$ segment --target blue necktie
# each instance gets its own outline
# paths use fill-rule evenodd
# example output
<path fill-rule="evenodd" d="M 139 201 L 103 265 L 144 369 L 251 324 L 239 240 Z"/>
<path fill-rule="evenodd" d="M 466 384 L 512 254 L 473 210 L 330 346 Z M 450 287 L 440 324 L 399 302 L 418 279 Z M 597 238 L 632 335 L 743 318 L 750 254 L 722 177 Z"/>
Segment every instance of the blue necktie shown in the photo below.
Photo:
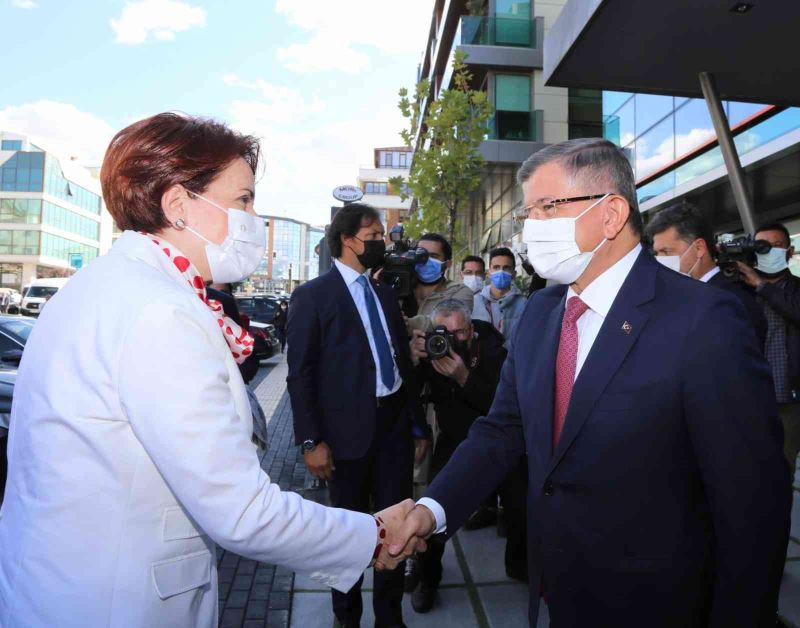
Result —
<path fill-rule="evenodd" d="M 373 337 L 377 351 L 382 382 L 387 389 L 391 391 L 395 384 L 394 365 L 391 348 L 383 328 L 373 293 L 369 286 L 365 275 L 360 275 L 357 280 L 363 289 Z"/>

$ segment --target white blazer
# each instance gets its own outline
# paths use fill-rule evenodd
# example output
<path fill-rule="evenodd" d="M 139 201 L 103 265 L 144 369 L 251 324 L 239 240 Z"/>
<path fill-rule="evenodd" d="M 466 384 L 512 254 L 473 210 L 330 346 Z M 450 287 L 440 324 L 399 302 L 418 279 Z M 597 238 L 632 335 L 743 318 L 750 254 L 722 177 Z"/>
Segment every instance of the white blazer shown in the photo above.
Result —
<path fill-rule="evenodd" d="M 213 315 L 174 268 L 163 269 L 157 256 L 164 255 L 148 238 L 126 231 L 108 254 L 75 275 L 47 305 L 27 343 L 16 384 L 8 444 L 9 478 L 0 516 L 0 627 L 209 627 L 218 625 L 216 545 L 252 559 L 286 566 L 341 591 L 349 590 L 369 564 L 376 544 L 376 524 L 371 516 L 321 506 L 279 489 L 261 469 L 251 437 L 252 419 L 245 386 Z"/>

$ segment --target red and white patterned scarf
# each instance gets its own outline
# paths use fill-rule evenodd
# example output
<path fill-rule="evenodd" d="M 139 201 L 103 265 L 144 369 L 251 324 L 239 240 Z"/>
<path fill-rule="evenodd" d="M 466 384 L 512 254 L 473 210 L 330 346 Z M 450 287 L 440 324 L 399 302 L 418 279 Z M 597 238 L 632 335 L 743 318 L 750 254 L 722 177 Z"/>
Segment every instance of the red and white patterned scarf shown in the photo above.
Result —
<path fill-rule="evenodd" d="M 207 297 L 205 282 L 192 263 L 179 251 L 172 245 L 166 242 L 162 243 L 153 235 L 146 233 L 142 233 L 161 250 L 174 265 L 197 295 L 209 308 L 216 318 L 224 337 L 230 348 L 233 357 L 237 364 L 241 364 L 252 354 L 254 341 L 247 331 L 242 328 L 230 318 L 226 316 L 221 303 Z"/>

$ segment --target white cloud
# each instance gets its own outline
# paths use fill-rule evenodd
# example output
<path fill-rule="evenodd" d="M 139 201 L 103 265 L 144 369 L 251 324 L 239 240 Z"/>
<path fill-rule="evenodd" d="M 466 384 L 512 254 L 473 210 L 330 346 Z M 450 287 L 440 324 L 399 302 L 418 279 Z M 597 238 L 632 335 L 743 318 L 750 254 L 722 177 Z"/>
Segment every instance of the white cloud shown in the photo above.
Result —
<path fill-rule="evenodd" d="M 64 158 L 76 157 L 80 165 L 99 165 L 107 147 L 115 131 L 106 121 L 90 113 L 81 110 L 70 104 L 46 100 L 41 100 L 36 102 L 15 106 L 8 106 L 0 110 L 0 130 L 29 135 L 32 141 Z"/>
<path fill-rule="evenodd" d="M 306 115 L 320 112 L 325 109 L 325 103 L 316 96 L 308 102 L 299 92 L 289 88 L 269 83 L 260 78 L 250 81 L 244 80 L 234 74 L 228 74 L 222 79 L 226 84 L 234 87 L 238 87 L 257 92 L 263 100 L 256 101 L 246 100 L 240 100 L 234 101 L 232 108 L 236 117 L 242 119 L 250 120 L 259 126 L 271 124 L 287 124 Z"/>
<path fill-rule="evenodd" d="M 703 128 L 695 128 L 686 133 L 668 137 L 653 149 L 649 146 L 646 138 L 638 140 L 636 146 L 636 179 L 641 179 L 655 172 L 704 143 L 716 137 L 713 129 Z"/>
<path fill-rule="evenodd" d="M 354 184 L 358 173 L 358 164 L 371 164 L 374 146 L 401 144 L 397 131 L 403 127 L 403 119 L 392 102 L 366 116 L 354 111 L 352 119 L 335 121 L 321 114 L 305 115 L 300 123 L 289 124 L 273 115 L 268 102 L 256 100 L 238 100 L 231 103 L 226 117 L 235 129 L 258 136 L 262 140 L 263 172 L 257 184 L 256 209 L 263 214 L 288 216 L 314 224 L 324 224 L 329 221 L 331 205 L 338 204 L 331 196 L 332 188 L 344 184 Z"/>
<path fill-rule="evenodd" d="M 432 13 L 432 3 L 428 0 L 405 0 L 401 2 L 381 2 L 374 0 L 340 0 L 336 3 L 329 0 L 276 0 L 276 12 L 286 18 L 288 22 L 308 32 L 309 41 L 294 44 L 278 50 L 278 58 L 288 69 L 298 72 L 308 72 L 338 70 L 354 74 L 369 66 L 369 52 L 357 48 L 368 46 L 390 54 L 419 53 L 424 47 Z"/>
<path fill-rule="evenodd" d="M 26 9 L 31 9 L 38 8 L 38 3 L 34 0 L 12 0 L 12 5 L 19 8 Z"/>
<path fill-rule="evenodd" d="M 110 23 L 116 35 L 115 41 L 122 44 L 135 45 L 144 43 L 151 34 L 156 39 L 162 41 L 171 41 L 175 39 L 176 33 L 186 31 L 193 27 L 203 27 L 206 22 L 206 10 L 200 7 L 196 7 L 180 0 L 138 0 L 126 3 L 118 20 L 111 18 Z"/>

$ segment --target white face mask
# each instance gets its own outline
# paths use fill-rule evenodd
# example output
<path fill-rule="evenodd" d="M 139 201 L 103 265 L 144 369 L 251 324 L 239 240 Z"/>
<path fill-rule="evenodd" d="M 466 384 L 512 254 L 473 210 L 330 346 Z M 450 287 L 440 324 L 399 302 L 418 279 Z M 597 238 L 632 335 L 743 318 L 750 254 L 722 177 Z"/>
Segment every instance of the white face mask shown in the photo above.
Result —
<path fill-rule="evenodd" d="M 541 277 L 562 284 L 570 284 L 577 280 L 587 267 L 593 255 L 607 240 L 603 239 L 592 251 L 581 252 L 576 240 L 576 221 L 609 196 L 607 193 L 575 218 L 553 218 L 545 220 L 525 219 L 522 240 L 527 244 L 528 258 L 537 274 Z"/>
<path fill-rule="evenodd" d="M 788 266 L 788 262 L 786 256 L 788 249 L 779 247 L 772 247 L 768 253 L 764 254 L 756 254 L 757 260 L 757 270 L 766 274 L 776 274 L 785 270 Z"/>
<path fill-rule="evenodd" d="M 482 277 L 475 275 L 469 275 L 463 277 L 463 283 L 472 290 L 473 294 L 481 291 L 484 285 L 484 281 Z"/>
<path fill-rule="evenodd" d="M 666 267 L 680 274 L 690 277 L 692 272 L 699 262 L 699 257 L 689 271 L 685 273 L 680 270 L 680 267 L 683 256 L 692 248 L 691 244 L 681 255 L 659 255 L 655 257 L 657 261 Z"/>
<path fill-rule="evenodd" d="M 214 202 L 192 191 L 192 194 L 227 214 L 228 218 L 228 234 L 221 244 L 214 243 L 187 225 L 186 229 L 207 243 L 205 250 L 213 281 L 217 283 L 234 283 L 246 279 L 257 269 L 266 252 L 266 232 L 264 219 L 235 208 L 226 209 Z"/>

